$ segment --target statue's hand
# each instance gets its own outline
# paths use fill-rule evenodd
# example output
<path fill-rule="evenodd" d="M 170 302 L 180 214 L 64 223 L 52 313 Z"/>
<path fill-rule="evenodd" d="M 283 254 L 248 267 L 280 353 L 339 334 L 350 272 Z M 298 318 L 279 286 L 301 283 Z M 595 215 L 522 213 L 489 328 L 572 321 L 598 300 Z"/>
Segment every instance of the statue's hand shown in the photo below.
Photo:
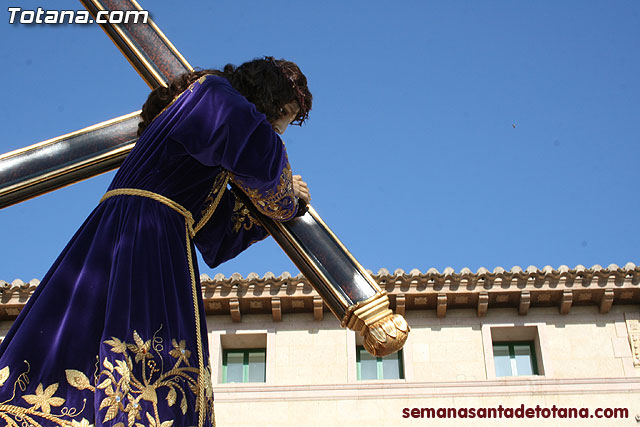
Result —
<path fill-rule="evenodd" d="M 300 175 L 293 175 L 293 187 L 295 196 L 303 200 L 309 204 L 311 199 L 309 189 L 307 183 L 303 181 Z"/>

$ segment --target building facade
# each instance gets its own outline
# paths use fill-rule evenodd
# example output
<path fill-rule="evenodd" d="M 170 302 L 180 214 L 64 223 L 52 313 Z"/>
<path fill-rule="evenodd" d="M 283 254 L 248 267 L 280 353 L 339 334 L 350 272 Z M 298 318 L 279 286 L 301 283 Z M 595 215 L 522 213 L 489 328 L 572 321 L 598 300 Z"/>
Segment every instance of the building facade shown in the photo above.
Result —
<path fill-rule="evenodd" d="M 624 266 L 560 268 L 521 268 L 469 271 L 394 271 L 381 270 L 372 276 L 389 295 L 394 310 L 404 315 L 412 329 L 403 351 L 385 358 L 373 358 L 362 349 L 359 335 L 343 329 L 302 275 L 265 275 L 201 277 L 206 311 L 218 426 L 331 426 L 354 425 L 386 426 L 441 425 L 576 425 L 580 424 L 640 426 L 640 268 L 630 263 Z M 4 334 L 38 282 L 2 284 L 0 335 Z"/>

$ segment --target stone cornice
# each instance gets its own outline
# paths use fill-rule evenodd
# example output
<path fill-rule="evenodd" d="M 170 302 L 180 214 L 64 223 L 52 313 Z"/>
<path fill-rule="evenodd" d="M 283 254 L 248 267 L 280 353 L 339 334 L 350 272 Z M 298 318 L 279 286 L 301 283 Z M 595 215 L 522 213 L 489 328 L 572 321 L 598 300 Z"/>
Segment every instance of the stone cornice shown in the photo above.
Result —
<path fill-rule="evenodd" d="M 384 268 L 371 275 L 389 295 L 393 307 L 401 313 L 411 310 L 435 310 L 439 317 L 444 317 L 449 309 L 476 309 L 479 316 L 484 316 L 490 308 L 517 308 L 519 314 L 525 315 L 531 307 L 558 307 L 561 314 L 567 314 L 574 305 L 597 305 L 601 313 L 607 313 L 613 304 L 640 304 L 640 267 L 628 262 L 623 268 L 613 264 L 605 268 L 598 265 L 589 268 L 579 265 L 572 269 L 563 265 L 557 269 L 547 266 L 540 270 L 531 265 L 525 270 L 517 266 L 507 270 L 497 267 L 491 272 L 482 267 L 474 273 L 466 267 L 457 273 L 450 267 L 441 272 L 433 268 L 424 273 L 414 268 L 408 273 L 400 269 L 391 273 Z M 212 278 L 206 275 L 201 275 L 202 291 L 207 315 L 230 315 L 234 321 L 242 321 L 242 314 L 272 314 L 274 321 L 279 321 L 288 313 L 311 313 L 317 321 L 323 318 L 318 295 L 302 275 L 292 276 L 287 272 L 277 276 L 270 272 L 261 277 L 255 273 L 251 273 L 245 278 L 236 272 L 229 277 L 219 274 Z M 0 319 L 14 319 L 40 282 L 35 279 L 27 283 L 15 279 L 11 284 L 0 280 Z"/>
<path fill-rule="evenodd" d="M 531 378 L 523 379 L 515 377 L 504 380 L 460 381 L 452 382 L 407 382 L 403 380 L 371 381 L 361 381 L 353 384 L 283 386 L 247 384 L 222 384 L 213 387 L 217 402 L 297 401 L 303 401 L 365 399 L 403 399 L 455 397 L 467 397 L 552 395 L 619 394 L 640 393 L 640 378 L 584 378 L 580 379 L 560 378 Z"/>

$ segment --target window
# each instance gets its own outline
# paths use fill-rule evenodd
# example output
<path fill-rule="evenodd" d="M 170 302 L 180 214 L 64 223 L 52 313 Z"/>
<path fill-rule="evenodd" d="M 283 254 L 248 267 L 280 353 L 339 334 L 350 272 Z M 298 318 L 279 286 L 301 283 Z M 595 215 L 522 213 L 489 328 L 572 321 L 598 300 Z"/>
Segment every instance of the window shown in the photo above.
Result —
<path fill-rule="evenodd" d="M 243 349 L 223 350 L 223 368 L 222 370 L 223 376 L 222 383 L 229 383 L 265 382 L 266 356 L 266 348 L 260 348 L 258 349 Z"/>
<path fill-rule="evenodd" d="M 542 377 L 552 377 L 552 369 L 549 358 L 545 354 L 545 348 L 548 348 L 548 340 L 546 336 L 546 323 L 531 323 L 517 322 L 519 323 L 487 324 L 482 324 L 482 336 L 486 374 L 487 379 L 503 378 L 538 375 Z"/>
<path fill-rule="evenodd" d="M 363 346 L 357 346 L 356 350 L 357 372 L 357 380 L 404 379 L 403 365 L 402 360 L 402 349 L 394 354 L 383 357 L 374 357 L 367 352 Z"/>
<path fill-rule="evenodd" d="M 240 330 L 230 330 L 225 333 L 217 333 L 218 340 L 214 337 L 212 343 L 219 341 L 219 347 L 212 351 L 212 357 L 213 367 L 217 366 L 215 378 L 215 384 L 248 383 L 260 383 L 267 384 L 273 381 L 274 375 L 275 347 L 274 343 L 275 331 L 262 332 L 254 331 L 248 332 Z"/>
<path fill-rule="evenodd" d="M 494 361 L 496 373 L 496 377 L 521 376 L 538 375 L 537 363 L 536 359 L 534 341 L 524 341 L 522 342 L 493 342 L 493 349 Z"/>

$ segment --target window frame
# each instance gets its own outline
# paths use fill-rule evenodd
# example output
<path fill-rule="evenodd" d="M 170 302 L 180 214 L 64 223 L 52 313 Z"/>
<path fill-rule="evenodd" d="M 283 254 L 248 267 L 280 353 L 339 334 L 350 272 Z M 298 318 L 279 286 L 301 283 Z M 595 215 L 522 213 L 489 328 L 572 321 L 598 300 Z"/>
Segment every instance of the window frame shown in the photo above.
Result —
<path fill-rule="evenodd" d="M 222 360 L 222 384 L 233 384 L 256 383 L 266 383 L 267 352 L 266 348 L 248 348 L 244 349 L 223 349 Z M 264 381 L 248 381 L 249 377 L 249 357 L 251 353 L 263 353 L 265 358 L 264 365 L 265 363 L 264 374 Z M 227 373 L 228 355 L 231 354 L 243 354 L 243 370 L 242 381 L 238 382 L 231 382 L 227 381 Z"/>
<path fill-rule="evenodd" d="M 496 378 L 515 377 L 540 376 L 539 372 L 536 354 L 536 350 L 535 341 L 496 341 L 492 343 L 492 348 L 495 374 Z M 517 374 L 517 366 L 516 369 L 516 373 L 513 372 L 515 361 L 515 346 L 519 346 L 528 346 L 530 351 L 530 361 L 532 370 L 532 374 L 521 375 Z M 495 364 L 495 352 L 494 350 L 496 346 L 506 346 L 508 347 L 511 370 L 511 375 L 503 376 L 498 376 Z"/>
<path fill-rule="evenodd" d="M 377 378 L 373 379 L 361 379 L 361 351 L 366 351 L 363 345 L 356 345 L 356 379 L 359 381 L 372 381 L 379 380 L 390 381 L 405 380 L 405 371 L 404 366 L 403 353 L 402 349 L 392 355 L 397 357 L 398 365 L 399 378 L 387 379 L 384 378 L 383 361 L 383 357 L 376 357 L 376 368 Z"/>

